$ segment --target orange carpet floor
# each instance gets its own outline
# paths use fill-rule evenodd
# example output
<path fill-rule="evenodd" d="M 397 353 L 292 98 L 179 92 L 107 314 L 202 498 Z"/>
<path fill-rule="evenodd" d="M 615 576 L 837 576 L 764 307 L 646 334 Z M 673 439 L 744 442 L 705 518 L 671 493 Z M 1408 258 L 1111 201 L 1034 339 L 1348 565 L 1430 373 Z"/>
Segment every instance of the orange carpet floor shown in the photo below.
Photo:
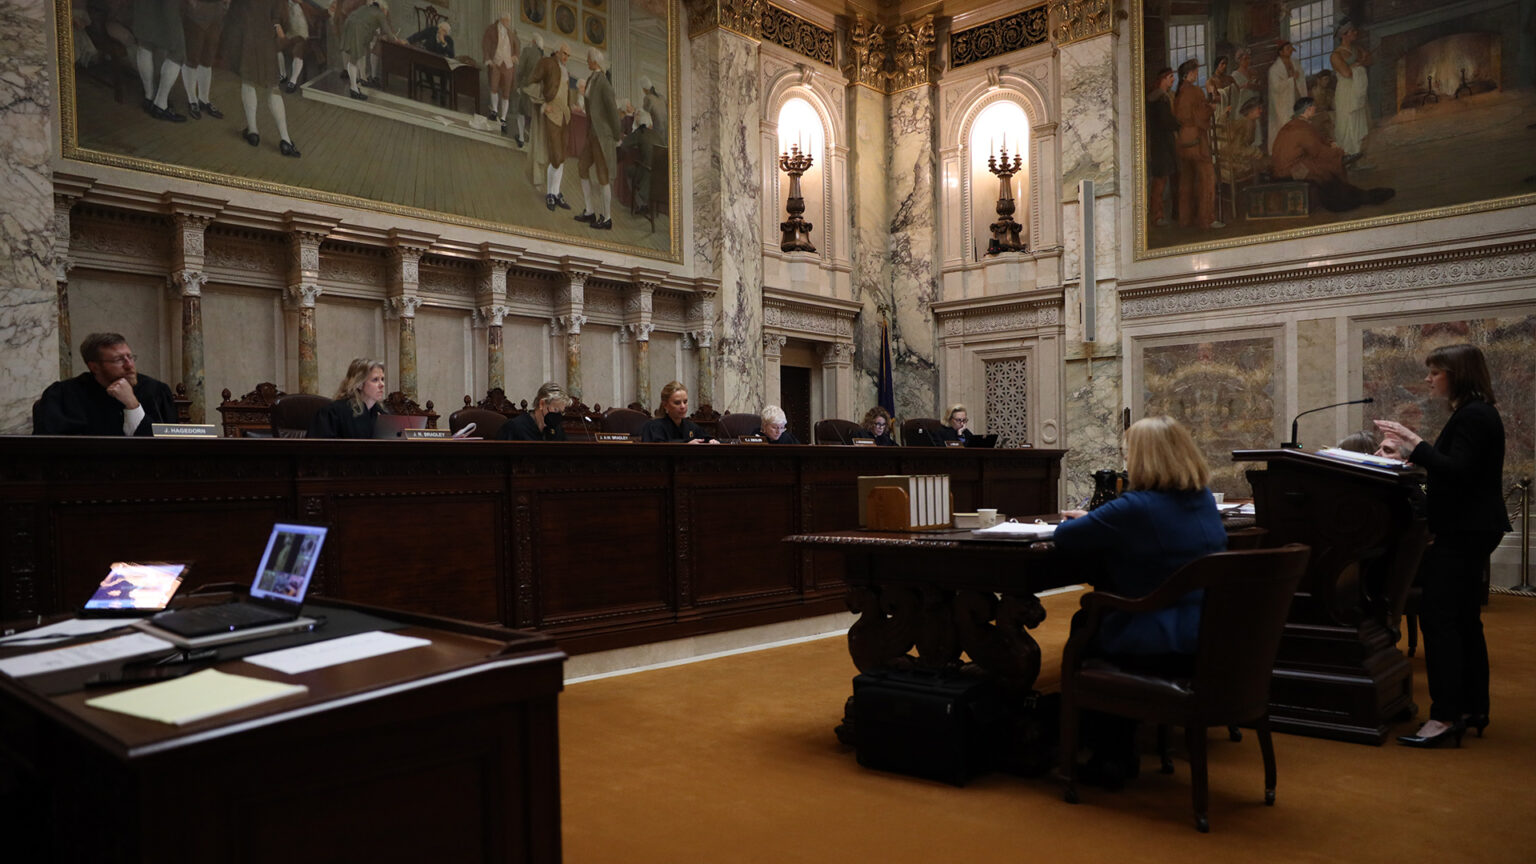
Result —
<path fill-rule="evenodd" d="M 1232 744 L 1220 729 L 1210 731 L 1211 834 L 1201 836 L 1191 825 L 1188 764 L 1180 759 L 1172 776 L 1156 774 L 1154 755 L 1144 756 L 1142 777 L 1117 794 L 1084 788 L 1082 804 L 1067 805 L 1051 777 L 982 776 L 963 788 L 862 768 L 833 735 L 856 672 L 839 637 L 570 685 L 560 699 L 564 859 L 571 864 L 858 862 L 1179 862 L 1482 862 L 1536 863 L 1536 600 L 1496 594 L 1483 614 L 1493 663 L 1492 722 L 1484 739 L 1468 738 L 1461 749 L 1415 750 L 1390 743 L 1377 747 L 1277 734 L 1278 790 L 1276 807 L 1264 807 L 1262 765 L 1254 735 Z M 1047 598 L 1048 621 L 1035 631 L 1047 658 L 1058 658 L 1077 593 Z M 1424 718 L 1428 704 L 1421 653 L 1413 662 L 1416 699 Z M 1418 721 L 1403 723 L 1395 732 L 1412 732 Z"/>

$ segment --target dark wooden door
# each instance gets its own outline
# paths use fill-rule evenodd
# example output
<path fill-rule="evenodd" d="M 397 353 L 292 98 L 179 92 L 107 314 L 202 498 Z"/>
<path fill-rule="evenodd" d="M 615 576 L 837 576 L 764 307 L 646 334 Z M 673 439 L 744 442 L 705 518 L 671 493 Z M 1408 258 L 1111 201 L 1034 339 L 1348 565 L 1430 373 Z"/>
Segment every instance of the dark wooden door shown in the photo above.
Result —
<path fill-rule="evenodd" d="M 794 435 L 796 439 L 806 444 L 814 443 L 811 437 L 812 420 L 811 415 L 811 369 L 803 367 L 781 366 L 781 406 L 788 418 L 788 428 Z"/>

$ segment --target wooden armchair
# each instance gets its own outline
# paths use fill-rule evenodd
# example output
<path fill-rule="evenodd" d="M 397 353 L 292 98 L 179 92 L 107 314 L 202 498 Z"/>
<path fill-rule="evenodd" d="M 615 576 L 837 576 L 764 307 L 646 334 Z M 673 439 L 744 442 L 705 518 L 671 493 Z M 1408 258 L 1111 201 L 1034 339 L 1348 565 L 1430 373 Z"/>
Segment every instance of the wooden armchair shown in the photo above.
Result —
<path fill-rule="evenodd" d="M 279 398 L 272 404 L 270 412 L 270 424 L 273 437 L 282 438 L 306 438 L 310 423 L 315 415 L 334 400 L 315 394 L 288 394 Z"/>
<path fill-rule="evenodd" d="M 449 428 L 452 433 L 456 434 L 470 423 L 475 423 L 476 429 L 466 437 L 484 439 L 496 439 L 500 429 L 510 418 L 497 411 L 471 406 L 469 396 L 465 396 L 465 407 L 453 412 L 449 418 Z"/>
<path fill-rule="evenodd" d="M 719 418 L 718 422 L 719 432 L 719 437 L 736 439 L 746 435 L 751 435 L 759 431 L 762 425 L 761 416 L 757 414 L 733 414 L 727 413 Z"/>
<path fill-rule="evenodd" d="M 420 407 L 415 401 L 408 398 L 400 391 L 394 391 L 387 396 L 382 404 L 386 413 L 406 415 L 424 416 L 428 418 L 426 428 L 436 429 L 439 416 L 434 410 L 434 404 L 430 399 L 426 403 L 425 408 Z"/>
<path fill-rule="evenodd" d="M 858 423 L 844 419 L 828 418 L 817 422 L 814 427 L 813 432 L 816 444 L 836 444 L 847 445 L 851 443 L 855 437 L 860 437 L 864 430 Z"/>
<path fill-rule="evenodd" d="M 903 421 L 901 428 L 901 443 L 905 446 L 929 446 L 940 447 L 944 446 L 944 423 L 935 418 L 916 418 Z"/>
<path fill-rule="evenodd" d="M 236 399 L 232 399 L 230 390 L 226 388 L 221 391 L 222 402 L 217 408 L 222 418 L 224 438 L 245 437 L 271 437 L 271 406 L 286 394 L 270 382 L 262 382 L 252 391 Z"/>
<path fill-rule="evenodd" d="M 652 418 L 647 413 L 626 408 L 613 408 L 601 416 L 601 431 L 607 433 L 617 433 L 631 435 L 640 435 L 641 428 Z"/>
<path fill-rule="evenodd" d="M 1206 737 L 1209 726 L 1251 725 L 1257 730 L 1265 771 L 1265 804 L 1274 804 L 1277 771 L 1268 720 L 1269 689 L 1273 666 L 1292 598 L 1305 570 L 1311 548 L 1297 543 L 1279 548 L 1222 552 L 1202 557 L 1182 567 L 1150 595 L 1136 600 L 1096 591 L 1082 597 L 1083 621 L 1071 634 L 1063 651 L 1060 768 L 1066 802 L 1078 802 L 1075 778 L 1080 712 L 1090 710 L 1184 728 L 1191 768 L 1192 795 L 1196 826 L 1201 833 L 1209 830 Z M 1188 676 L 1161 677 L 1117 664 L 1114 658 L 1095 655 L 1092 649 L 1104 613 L 1111 609 L 1140 614 L 1167 608 L 1195 589 L 1205 589 L 1198 646 Z"/>

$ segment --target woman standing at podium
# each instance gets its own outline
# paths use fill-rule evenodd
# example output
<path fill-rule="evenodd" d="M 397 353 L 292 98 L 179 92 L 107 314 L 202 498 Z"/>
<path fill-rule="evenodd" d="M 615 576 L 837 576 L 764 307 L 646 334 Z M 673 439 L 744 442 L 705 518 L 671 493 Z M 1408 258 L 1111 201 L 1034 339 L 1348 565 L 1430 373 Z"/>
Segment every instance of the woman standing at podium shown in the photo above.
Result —
<path fill-rule="evenodd" d="M 385 396 L 386 377 L 382 362 L 365 358 L 357 358 L 351 362 L 347 375 L 340 384 L 334 402 L 317 412 L 311 421 L 307 434 L 307 438 L 356 438 L 371 439 L 374 435 L 375 423 Z"/>
<path fill-rule="evenodd" d="M 1104 552 L 1104 566 L 1092 581 L 1095 589 L 1133 598 L 1149 595 L 1177 570 L 1192 560 L 1227 549 L 1227 534 L 1210 489 L 1210 471 L 1187 429 L 1167 416 L 1142 418 L 1125 431 L 1129 491 L 1089 512 L 1069 509 L 1054 534 L 1054 544 L 1063 551 Z M 1169 609 L 1137 615 L 1111 610 L 1104 615 L 1094 650 L 1126 665 L 1157 673 L 1173 674 L 1189 664 L 1198 644 L 1203 591 L 1192 591 Z M 1083 781 L 1113 789 L 1138 773 L 1134 720 L 1084 711 L 1083 739 L 1094 753 L 1080 775 Z"/>
<path fill-rule="evenodd" d="M 1419 577 L 1422 588 L 1419 621 L 1424 640 L 1427 677 L 1432 704 L 1429 718 L 1414 735 L 1398 736 L 1402 745 L 1433 748 L 1449 740 L 1459 745 L 1466 726 L 1476 727 L 1480 738 L 1489 714 L 1489 670 L 1487 650 L 1480 618 L 1482 575 L 1491 553 L 1510 526 L 1501 491 L 1505 436 L 1485 358 L 1478 348 L 1467 343 L 1438 348 L 1426 357 L 1426 381 L 1433 396 L 1447 399 L 1453 412 L 1433 445 L 1399 422 L 1375 420 L 1384 438 L 1380 452 L 1421 466 L 1428 472 L 1427 495 L 1428 526 L 1434 538 L 1421 565 Z"/>

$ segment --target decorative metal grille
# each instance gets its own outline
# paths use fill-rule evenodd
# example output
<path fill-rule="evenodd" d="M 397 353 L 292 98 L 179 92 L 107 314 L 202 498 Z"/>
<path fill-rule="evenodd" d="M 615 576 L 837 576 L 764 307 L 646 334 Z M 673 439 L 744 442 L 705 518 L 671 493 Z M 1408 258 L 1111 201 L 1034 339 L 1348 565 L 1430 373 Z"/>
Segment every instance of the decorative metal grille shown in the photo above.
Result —
<path fill-rule="evenodd" d="M 987 431 L 1014 446 L 1030 443 L 1027 419 L 1027 359 L 1021 358 L 984 361 L 985 379 Z"/>
<path fill-rule="evenodd" d="M 1045 4 L 950 34 L 950 59 L 952 67 L 956 68 L 1048 41 L 1048 7 Z"/>

